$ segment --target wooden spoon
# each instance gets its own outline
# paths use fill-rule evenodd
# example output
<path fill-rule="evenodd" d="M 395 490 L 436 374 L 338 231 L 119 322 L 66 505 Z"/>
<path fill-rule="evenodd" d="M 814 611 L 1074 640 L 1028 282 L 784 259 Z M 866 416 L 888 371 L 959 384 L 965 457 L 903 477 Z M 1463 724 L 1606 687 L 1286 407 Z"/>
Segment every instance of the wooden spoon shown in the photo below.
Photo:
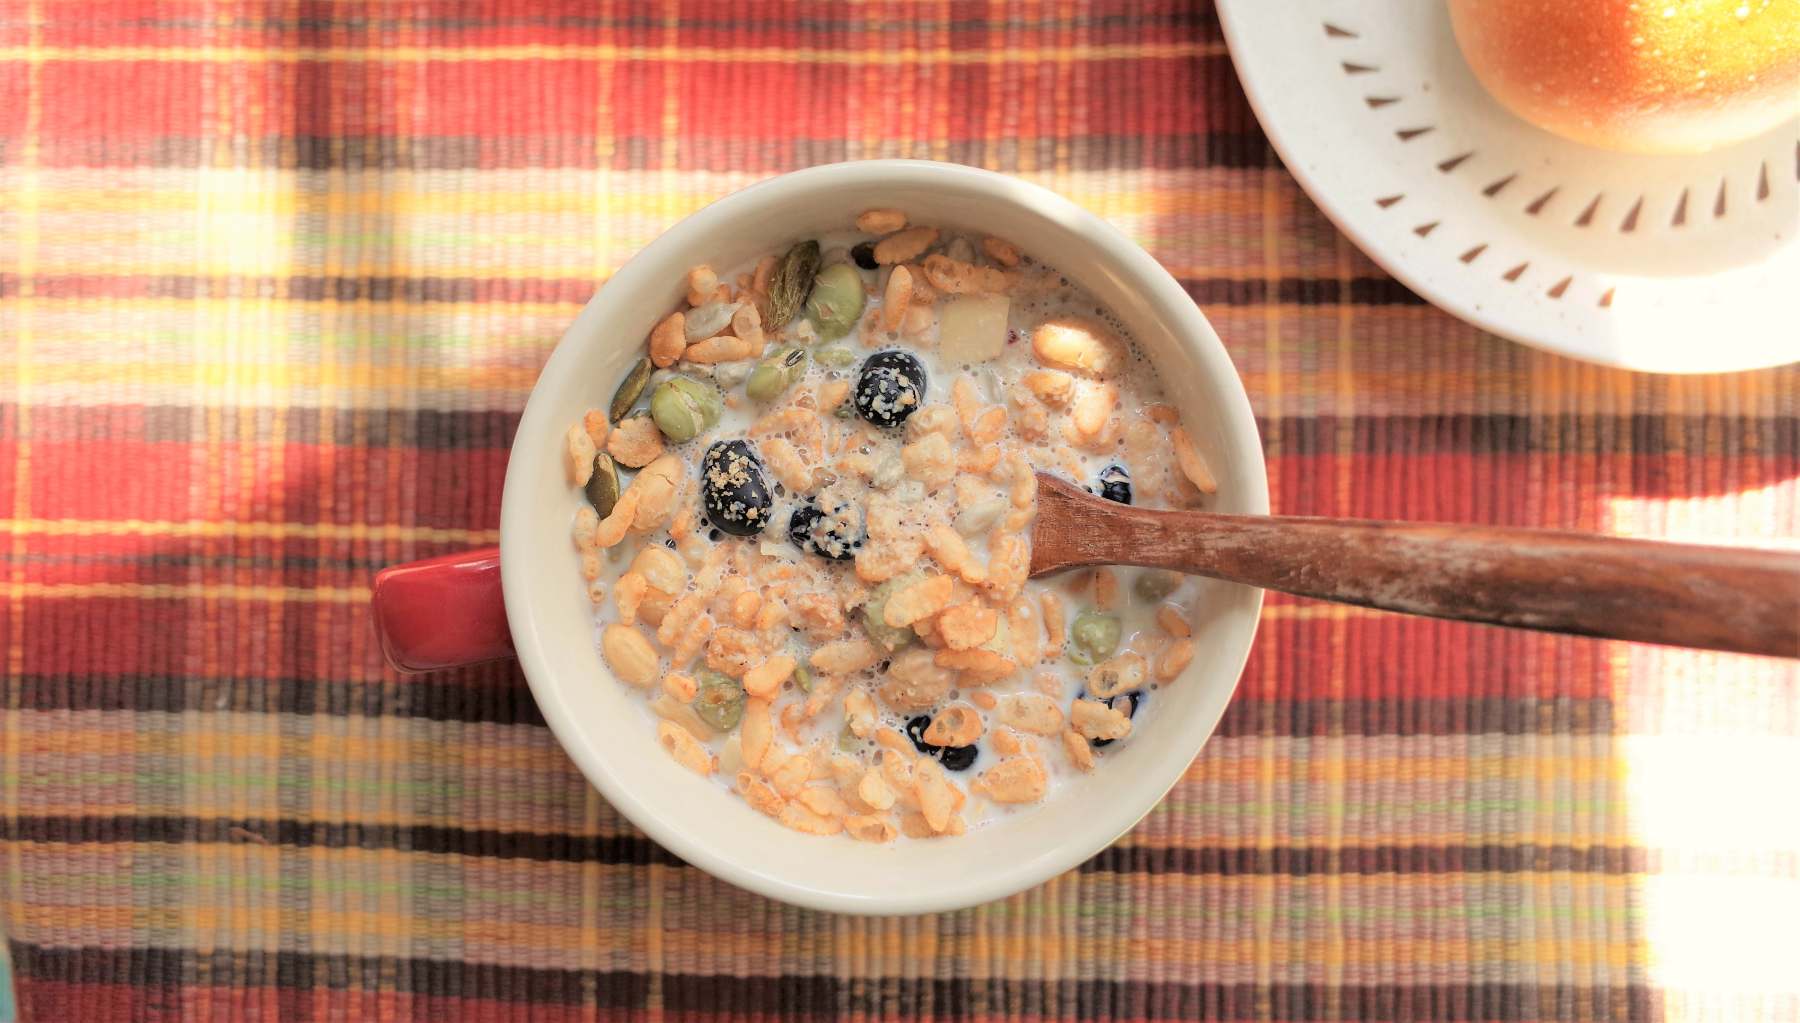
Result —
<path fill-rule="evenodd" d="M 1031 565 L 1032 577 L 1075 567 L 1120 564 L 1197 574 L 1319 599 L 1427 616 L 1589 636 L 1800 658 L 1800 553 L 1671 543 L 1527 528 L 1300 517 L 1273 517 L 1140 509 L 1101 499 L 1057 477 L 1040 473 Z"/>

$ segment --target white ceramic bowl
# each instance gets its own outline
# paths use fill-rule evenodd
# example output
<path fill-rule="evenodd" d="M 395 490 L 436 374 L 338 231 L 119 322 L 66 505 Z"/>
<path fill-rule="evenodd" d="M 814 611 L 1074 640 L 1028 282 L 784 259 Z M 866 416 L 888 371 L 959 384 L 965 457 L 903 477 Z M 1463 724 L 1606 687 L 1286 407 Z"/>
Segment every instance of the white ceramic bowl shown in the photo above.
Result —
<path fill-rule="evenodd" d="M 1251 407 L 1225 348 L 1187 294 L 1148 254 L 1101 220 L 1051 192 L 1009 177 L 954 165 L 909 161 L 873 161 L 823 166 L 784 175 L 731 195 L 685 219 L 643 250 L 595 295 L 570 328 L 544 368 L 519 425 L 506 478 L 501 526 L 503 592 L 518 656 L 543 715 L 576 764 L 611 804 L 671 853 L 723 879 L 776 899 L 823 910 L 859 913 L 911 913 L 948 910 L 1007 896 L 1076 866 L 1133 826 L 1179 779 L 1216 725 L 1242 670 L 1259 618 L 1260 590 L 1208 582 L 1195 638 L 1201 651 L 1185 675 L 1156 694 L 1131 739 L 1113 748 L 1094 773 L 1071 782 L 1044 805 L 982 826 L 959 838 L 878 845 L 800 835 L 757 813 L 718 786 L 681 768 L 656 746 L 637 693 L 616 684 L 596 651 L 591 613 L 568 535 L 581 496 L 565 479 L 560 438 L 587 408 L 602 405 L 642 349 L 648 330 L 684 295 L 683 276 L 696 263 L 732 267 L 804 236 L 847 226 L 861 210 L 882 205 L 905 209 L 915 222 L 966 228 L 1002 236 L 1058 267 L 1117 313 L 1150 357 L 1219 478 L 1218 510 L 1260 514 L 1269 511 L 1265 467 Z"/>

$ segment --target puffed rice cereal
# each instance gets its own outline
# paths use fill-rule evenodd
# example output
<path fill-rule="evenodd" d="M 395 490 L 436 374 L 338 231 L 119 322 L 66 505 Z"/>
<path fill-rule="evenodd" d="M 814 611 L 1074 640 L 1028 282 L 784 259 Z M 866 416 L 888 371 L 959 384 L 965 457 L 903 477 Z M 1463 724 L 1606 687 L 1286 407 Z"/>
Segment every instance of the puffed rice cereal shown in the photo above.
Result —
<path fill-rule="evenodd" d="M 614 679 L 641 693 L 651 735 L 672 759 L 794 832 L 874 843 L 950 839 L 1056 797 L 1065 781 L 1104 767 L 1114 743 L 1129 743 L 1161 686 L 1176 682 L 1194 661 L 1206 607 L 1184 577 L 1117 567 L 1047 579 L 1028 579 L 1038 471 L 1059 472 L 1111 500 L 1161 507 L 1205 506 L 1219 486 L 1202 451 L 1206 438 L 1184 424 L 1115 317 L 1037 258 L 1002 238 L 913 222 L 903 208 L 867 209 L 844 231 L 783 246 L 748 264 L 694 266 L 679 283 L 686 300 L 664 311 L 644 339 L 629 389 L 596 388 L 595 404 L 559 438 L 570 486 L 584 499 L 570 525 L 581 588 L 596 614 L 596 647 Z"/>

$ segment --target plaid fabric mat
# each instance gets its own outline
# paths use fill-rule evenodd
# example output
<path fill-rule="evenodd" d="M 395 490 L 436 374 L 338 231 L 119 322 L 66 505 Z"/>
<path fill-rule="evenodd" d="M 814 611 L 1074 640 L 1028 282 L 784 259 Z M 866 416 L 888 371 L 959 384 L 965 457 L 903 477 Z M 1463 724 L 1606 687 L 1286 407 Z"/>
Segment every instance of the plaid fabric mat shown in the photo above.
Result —
<path fill-rule="evenodd" d="M 1794 544 L 1800 536 L 1800 370 L 1667 380 L 1594 369 L 1491 339 L 1422 303 L 1356 253 L 1291 183 L 1249 115 L 1208 5 L 1116 2 L 787 4 L 62 2 L 14 0 L 0 7 L 0 515 L 6 515 L 0 906 L 24 1019 L 668 1019 L 875 1016 L 1167 1019 L 1739 1019 L 1800 1014 L 1800 675 L 1784 663 L 1567 640 L 1393 617 L 1275 597 L 1225 724 L 1179 786 L 1133 833 L 1077 871 L 1022 896 L 962 913 L 911 919 L 843 919 L 790 909 L 727 887 L 653 847 L 597 798 L 555 744 L 511 665 L 403 680 L 382 668 L 365 606 L 379 566 L 494 540 L 506 446 L 539 365 L 596 283 L 687 211 L 753 180 L 808 163 L 885 155 L 968 161 L 1063 191 L 1134 235 L 1181 278 L 1226 338 L 1261 415 L 1279 512 L 1515 523 Z"/>

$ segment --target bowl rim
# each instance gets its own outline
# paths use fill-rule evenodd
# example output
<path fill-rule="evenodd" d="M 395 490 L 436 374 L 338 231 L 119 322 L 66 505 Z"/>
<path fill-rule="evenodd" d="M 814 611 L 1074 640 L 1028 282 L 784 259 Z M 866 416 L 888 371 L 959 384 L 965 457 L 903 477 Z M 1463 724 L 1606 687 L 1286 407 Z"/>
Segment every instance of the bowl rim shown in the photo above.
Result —
<path fill-rule="evenodd" d="M 588 751 L 583 727 L 552 694 L 564 684 L 546 661 L 546 638 L 527 612 L 542 584 L 524 558 L 507 558 L 508 538 L 531 528 L 521 445 L 551 446 L 567 425 L 556 422 L 535 384 L 516 429 L 503 490 L 500 538 L 503 593 L 518 660 L 547 725 L 580 772 L 620 814 L 679 859 L 743 889 L 805 908 L 859 914 L 912 914 L 952 910 L 1011 895 L 1074 868 L 1114 842 L 1160 803 L 1214 732 L 1253 648 L 1264 592 L 1252 587 L 1246 610 L 1253 621 L 1240 648 L 1214 660 L 1231 668 L 1232 684 L 1206 721 L 1191 720 L 1184 730 L 1198 736 L 1180 765 L 1159 763 L 1157 776 L 1143 781 L 1140 810 L 1117 818 L 1102 839 L 1069 844 L 1016 865 L 1002 880 L 947 885 L 931 890 L 900 892 L 878 889 L 853 895 L 810 888 L 758 870 L 673 825 L 626 779 L 617 776 Z M 704 241 L 714 222 L 738 211 L 787 198 L 791 193 L 922 180 L 1055 219 L 1090 241 L 1117 272 L 1144 290 L 1171 333 L 1206 377 L 1226 381 L 1220 416 L 1235 426 L 1234 458 L 1241 458 L 1252 488 L 1239 494 L 1247 514 L 1269 514 L 1267 470 L 1257 423 L 1242 380 L 1220 338 L 1196 303 L 1162 265 L 1121 231 L 1056 192 L 1016 177 L 962 165 L 928 161 L 883 159 L 816 165 L 756 182 L 691 213 L 652 240 L 591 297 L 567 329 L 540 372 L 539 382 L 560 377 L 577 357 L 574 339 L 595 334 L 607 307 L 667 283 L 636 279 L 651 272 L 645 255 L 662 248 L 679 248 Z"/>

